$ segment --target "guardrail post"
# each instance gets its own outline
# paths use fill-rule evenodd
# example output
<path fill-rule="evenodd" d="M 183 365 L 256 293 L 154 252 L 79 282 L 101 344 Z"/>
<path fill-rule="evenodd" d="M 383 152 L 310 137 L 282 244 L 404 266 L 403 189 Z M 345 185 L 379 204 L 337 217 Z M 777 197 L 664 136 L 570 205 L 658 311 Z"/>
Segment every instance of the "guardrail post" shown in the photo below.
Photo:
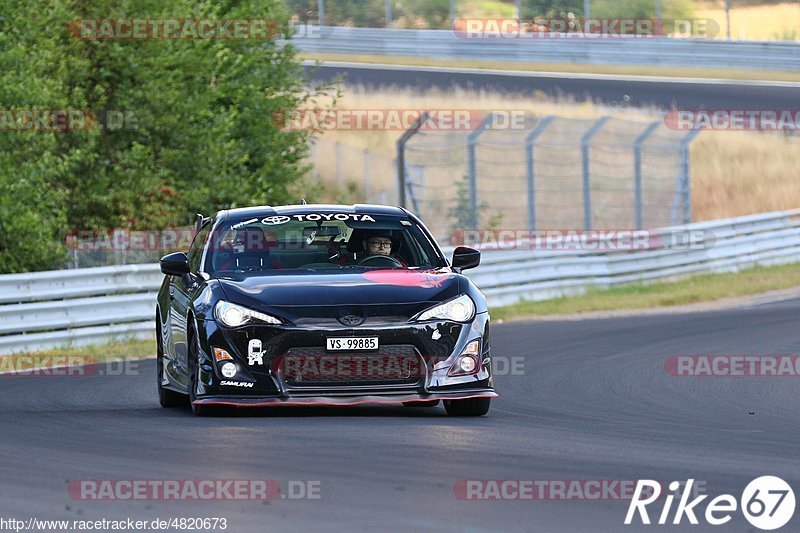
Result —
<path fill-rule="evenodd" d="M 528 223 L 529 230 L 536 230 L 536 206 L 534 156 L 534 145 L 536 140 L 549 126 L 555 120 L 555 116 L 545 116 L 531 132 L 526 139 L 526 163 L 527 185 Z"/>
<path fill-rule="evenodd" d="M 399 206 L 406 208 L 406 179 L 405 156 L 405 150 L 407 142 L 414 136 L 428 119 L 431 115 L 426 111 L 421 114 L 417 122 L 398 139 L 397 144 L 397 163 L 399 194 Z"/>
<path fill-rule="evenodd" d="M 651 124 L 636 140 L 634 146 L 634 157 L 635 175 L 634 179 L 635 199 L 635 226 L 637 230 L 642 230 L 644 225 L 643 202 L 642 179 L 642 147 L 644 143 L 658 127 L 661 123 L 659 120 Z"/>
<path fill-rule="evenodd" d="M 393 15 L 392 11 L 393 7 L 392 4 L 392 0 L 385 0 L 385 24 L 386 28 L 390 27 L 393 19 Z"/>
<path fill-rule="evenodd" d="M 590 144 L 592 140 L 601 130 L 611 117 L 606 116 L 599 119 L 583 136 L 581 140 L 582 153 L 583 181 L 584 222 L 584 230 L 591 230 L 592 226 L 591 186 L 590 177 L 590 165 L 589 154 Z"/>
<path fill-rule="evenodd" d="M 485 117 L 478 128 L 469 135 L 467 144 L 468 158 L 469 199 L 471 212 L 470 219 L 470 229 L 477 229 L 479 220 L 478 209 L 477 184 L 476 153 L 476 145 L 480 136 L 493 123 L 494 117 L 493 111 Z"/>
<path fill-rule="evenodd" d="M 683 224 L 689 224 L 692 220 L 692 207 L 691 184 L 690 178 L 691 174 L 689 149 L 692 142 L 700 133 L 703 129 L 697 129 L 691 131 L 681 142 L 680 148 L 681 166 L 680 171 L 683 211 Z"/>

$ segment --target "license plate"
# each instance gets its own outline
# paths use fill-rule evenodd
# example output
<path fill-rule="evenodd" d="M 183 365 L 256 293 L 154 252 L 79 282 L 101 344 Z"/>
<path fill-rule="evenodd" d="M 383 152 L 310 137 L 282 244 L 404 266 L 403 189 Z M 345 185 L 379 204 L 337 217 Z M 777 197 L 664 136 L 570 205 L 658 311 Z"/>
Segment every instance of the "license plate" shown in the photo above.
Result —
<path fill-rule="evenodd" d="M 378 337 L 350 337 L 346 338 L 327 338 L 327 351 L 346 351 L 369 350 L 376 350 L 379 348 Z"/>

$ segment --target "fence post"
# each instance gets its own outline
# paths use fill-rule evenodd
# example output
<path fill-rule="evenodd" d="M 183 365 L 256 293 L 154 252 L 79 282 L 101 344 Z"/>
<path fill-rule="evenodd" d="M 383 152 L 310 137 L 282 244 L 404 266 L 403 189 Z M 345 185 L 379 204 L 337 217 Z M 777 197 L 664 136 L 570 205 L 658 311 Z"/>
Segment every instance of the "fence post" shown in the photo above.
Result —
<path fill-rule="evenodd" d="M 581 140 L 582 151 L 583 183 L 584 222 L 584 230 L 592 230 L 592 225 L 591 187 L 590 172 L 590 165 L 589 154 L 590 144 L 595 135 L 599 133 L 605 123 L 609 121 L 611 117 L 605 116 L 596 121 L 593 125 L 583 136 Z"/>
<path fill-rule="evenodd" d="M 341 189 L 344 185 L 344 181 L 342 165 L 342 146 L 340 141 L 335 142 L 335 165 L 337 182 L 337 186 Z"/>
<path fill-rule="evenodd" d="M 470 229 L 477 229 L 479 220 L 478 211 L 477 184 L 476 153 L 476 145 L 480 136 L 492 123 L 494 119 L 494 113 L 492 112 L 485 117 L 478 128 L 469 135 L 467 144 L 468 158 L 468 169 L 469 197 L 471 213 L 470 216 Z"/>
<path fill-rule="evenodd" d="M 318 0 L 318 8 L 319 22 L 319 26 L 321 27 L 325 26 L 325 0 Z"/>
<path fill-rule="evenodd" d="M 365 201 L 367 201 L 371 195 L 371 153 L 368 149 L 364 149 L 363 154 L 364 180 L 364 193 Z"/>
<path fill-rule="evenodd" d="M 690 177 L 691 173 L 689 148 L 691 143 L 700 133 L 703 129 L 697 129 L 691 131 L 681 142 L 680 150 L 681 164 L 681 183 L 683 211 L 683 224 L 689 224 L 692 220 L 692 207 L 691 184 Z"/>
<path fill-rule="evenodd" d="M 546 116 L 532 131 L 526 139 L 526 163 L 527 185 L 528 226 L 530 230 L 536 230 L 536 206 L 534 156 L 534 145 L 536 140 L 549 126 L 555 120 L 555 116 Z"/>
<path fill-rule="evenodd" d="M 392 0 L 385 0 L 385 16 L 386 22 L 384 27 L 389 28 L 391 25 L 393 17 L 392 11 L 393 7 L 392 4 Z"/>
<path fill-rule="evenodd" d="M 656 32 L 660 35 L 663 31 L 663 25 L 662 4 L 662 0 L 656 0 L 655 11 L 656 21 L 658 26 Z"/>
<path fill-rule="evenodd" d="M 731 39 L 731 23 L 730 14 L 731 6 L 731 2 L 730 0 L 726 0 L 726 4 L 725 8 L 726 12 L 726 20 L 727 36 L 727 40 L 730 41 Z"/>
<path fill-rule="evenodd" d="M 399 206 L 406 208 L 406 179 L 405 156 L 405 150 L 407 142 L 414 136 L 428 119 L 430 115 L 427 111 L 421 114 L 417 122 L 400 137 L 397 142 L 397 164 L 399 195 Z"/>
<path fill-rule="evenodd" d="M 319 141 L 314 141 L 310 146 L 312 165 L 311 173 L 314 180 L 319 180 L 318 152 L 318 148 L 317 143 Z"/>
<path fill-rule="evenodd" d="M 642 147 L 644 143 L 658 127 L 662 122 L 656 121 L 646 128 L 644 132 L 636 139 L 634 146 L 634 158 L 635 174 L 634 178 L 635 202 L 635 226 L 637 230 L 642 230 L 644 225 L 643 202 L 642 177 Z"/>

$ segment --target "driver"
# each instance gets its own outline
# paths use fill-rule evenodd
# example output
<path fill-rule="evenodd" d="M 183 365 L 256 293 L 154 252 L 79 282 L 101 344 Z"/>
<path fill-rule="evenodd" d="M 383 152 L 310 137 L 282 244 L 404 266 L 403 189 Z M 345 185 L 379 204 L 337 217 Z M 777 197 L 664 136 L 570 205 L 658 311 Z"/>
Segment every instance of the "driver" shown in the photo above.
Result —
<path fill-rule="evenodd" d="M 392 242 L 391 235 L 387 233 L 376 233 L 369 236 L 362 241 L 363 248 L 367 252 L 367 256 L 380 255 L 391 256 L 392 248 Z"/>
<path fill-rule="evenodd" d="M 403 267 L 408 266 L 403 259 L 392 253 L 393 242 L 391 233 L 387 231 L 376 231 L 371 233 L 362 241 L 362 245 L 367 257 L 379 255 L 388 256 L 393 258 L 400 262 Z"/>

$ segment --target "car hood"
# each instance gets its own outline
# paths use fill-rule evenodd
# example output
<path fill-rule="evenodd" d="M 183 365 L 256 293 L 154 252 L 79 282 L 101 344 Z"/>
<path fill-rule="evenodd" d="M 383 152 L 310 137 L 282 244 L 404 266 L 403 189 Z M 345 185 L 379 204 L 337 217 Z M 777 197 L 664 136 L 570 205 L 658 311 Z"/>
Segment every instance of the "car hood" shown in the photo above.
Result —
<path fill-rule="evenodd" d="M 327 273 L 316 271 L 295 271 L 290 274 L 281 272 L 253 273 L 239 277 L 224 277 L 218 278 L 227 299 L 232 302 L 259 310 L 267 311 L 282 307 L 289 315 L 310 317 L 337 316 L 351 308 L 357 312 L 357 308 L 374 307 L 367 315 L 392 315 L 408 317 L 423 310 L 432 304 L 450 299 L 459 295 L 459 276 L 447 270 L 416 271 L 398 270 L 363 270 L 363 271 Z"/>

